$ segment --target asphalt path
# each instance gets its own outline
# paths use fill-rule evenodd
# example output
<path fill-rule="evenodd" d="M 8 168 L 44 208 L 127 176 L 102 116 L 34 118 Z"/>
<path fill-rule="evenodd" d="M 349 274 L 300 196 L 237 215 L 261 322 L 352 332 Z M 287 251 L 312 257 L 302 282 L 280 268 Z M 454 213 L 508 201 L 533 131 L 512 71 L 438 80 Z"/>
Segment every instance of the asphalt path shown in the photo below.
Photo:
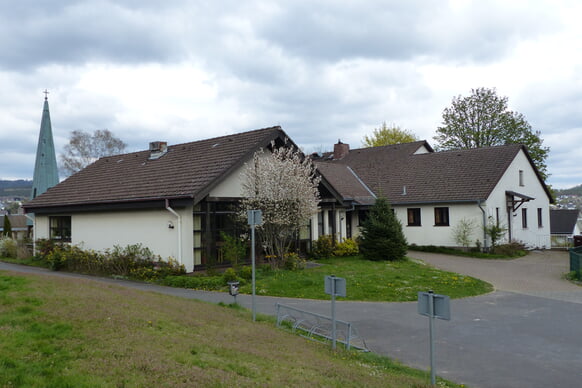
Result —
<path fill-rule="evenodd" d="M 436 369 L 439 376 L 476 388 L 493 388 L 582 387 L 582 289 L 562 279 L 562 275 L 568 271 L 568 254 L 564 252 L 533 252 L 523 258 L 507 261 L 464 258 L 409 251 L 409 256 L 440 268 L 474 276 L 492 283 L 496 291 L 485 295 L 451 301 L 451 321 L 435 320 Z M 339 298 L 336 307 L 337 318 L 353 323 L 372 351 L 395 358 L 408 365 L 425 370 L 429 368 L 428 318 L 417 314 L 417 303 L 343 302 Z M 75 274 L 70 274 L 29 267 L 0 263 L 0 270 L 35 273 L 44 275 L 86 279 L 216 303 L 233 303 L 233 297 L 224 293 L 198 291 L 165 287 L 122 280 L 98 278 Z M 279 303 L 330 316 L 330 301 L 323 301 L 256 296 L 256 308 L 259 313 L 276 315 L 275 303 Z M 252 305 L 250 295 L 238 295 L 237 302 L 250 309 Z"/>

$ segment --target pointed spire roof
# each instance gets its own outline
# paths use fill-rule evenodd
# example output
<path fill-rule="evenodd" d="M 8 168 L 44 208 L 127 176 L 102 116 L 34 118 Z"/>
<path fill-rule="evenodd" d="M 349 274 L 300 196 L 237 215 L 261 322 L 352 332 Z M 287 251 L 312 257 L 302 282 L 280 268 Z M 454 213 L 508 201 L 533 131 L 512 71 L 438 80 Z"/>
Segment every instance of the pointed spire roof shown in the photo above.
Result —
<path fill-rule="evenodd" d="M 51 122 L 47 95 L 48 91 L 45 90 L 45 97 L 41 122 L 39 138 L 37 148 L 32 190 L 31 195 L 31 199 L 33 199 L 59 183 L 58 169 L 57 167 L 56 156 L 53 138 Z"/>

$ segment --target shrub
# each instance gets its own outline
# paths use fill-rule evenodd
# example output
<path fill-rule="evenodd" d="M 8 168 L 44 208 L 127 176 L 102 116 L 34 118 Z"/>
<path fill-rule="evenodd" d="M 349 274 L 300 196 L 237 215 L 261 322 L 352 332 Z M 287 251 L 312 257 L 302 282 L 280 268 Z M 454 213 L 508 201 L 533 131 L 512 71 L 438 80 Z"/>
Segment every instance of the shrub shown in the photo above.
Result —
<path fill-rule="evenodd" d="M 50 269 L 57 271 L 63 268 L 66 264 L 66 260 L 67 256 L 65 252 L 66 247 L 59 247 L 54 249 L 47 255 L 46 260 Z"/>
<path fill-rule="evenodd" d="M 516 241 L 512 241 L 511 243 L 504 244 L 493 247 L 492 248 L 491 252 L 497 255 L 510 256 L 508 257 L 524 256 L 526 252 L 525 246 L 522 242 Z"/>
<path fill-rule="evenodd" d="M 16 258 L 17 256 L 17 242 L 11 238 L 9 237 L 1 237 L 0 240 L 0 257 L 12 258 Z M 6 215 L 4 219 L 8 218 Z"/>
<path fill-rule="evenodd" d="M 22 239 L 17 241 L 17 258 L 20 259 L 27 259 L 31 258 L 33 254 L 32 249 L 32 245 L 30 239 L 26 238 L 27 239 Z"/>
<path fill-rule="evenodd" d="M 210 277 L 204 276 L 169 276 L 160 280 L 160 284 L 175 287 L 188 288 L 212 291 L 217 290 L 224 288 L 225 284 L 223 277 L 217 276 Z"/>
<path fill-rule="evenodd" d="M 284 264 L 284 268 L 288 270 L 295 270 L 304 269 L 307 262 L 296 253 L 288 253 L 285 255 Z"/>
<path fill-rule="evenodd" d="M 252 280 L 252 267 L 250 266 L 243 266 L 238 272 L 238 276 L 243 279 L 249 281 L 247 280 Z"/>
<path fill-rule="evenodd" d="M 330 258 L 333 254 L 333 240 L 331 235 L 321 235 L 317 240 L 313 242 L 313 248 L 311 251 L 311 256 L 315 259 L 325 259 Z"/>
<path fill-rule="evenodd" d="M 65 269 L 70 271 L 96 275 L 113 275 L 133 278 L 140 280 L 154 280 L 169 276 L 185 274 L 185 268 L 174 259 L 162 260 L 160 256 L 154 254 L 147 248 L 141 246 L 141 244 L 129 245 L 123 248 L 116 245 L 111 251 L 107 250 L 103 253 L 92 250 L 85 250 L 78 246 L 72 245 L 55 245 L 46 240 L 37 243 L 40 247 L 38 256 L 46 262 L 48 267 L 53 270 Z"/>
<path fill-rule="evenodd" d="M 472 219 L 463 218 L 459 222 L 453 229 L 453 235 L 455 240 L 457 244 L 461 246 L 467 251 L 471 243 L 471 238 L 473 231 L 476 227 L 476 222 Z"/>
<path fill-rule="evenodd" d="M 353 256 L 359 254 L 359 250 L 358 243 L 354 239 L 348 238 L 342 242 L 337 244 L 333 252 L 334 256 Z"/>
<path fill-rule="evenodd" d="M 496 246 L 498 241 L 504 236 L 508 229 L 506 227 L 499 225 L 490 215 L 488 224 L 484 227 L 484 231 L 486 235 L 490 237 L 491 241 L 491 249 L 494 250 Z"/>
<path fill-rule="evenodd" d="M 153 267 L 155 262 L 161 261 L 159 257 L 153 255 L 151 251 L 147 247 L 143 247 L 142 244 L 135 244 L 122 247 L 115 245 L 112 251 L 106 251 L 107 260 L 105 264 L 107 268 L 107 272 L 114 275 L 129 276 L 133 270 L 139 267 Z"/>
<path fill-rule="evenodd" d="M 36 257 L 42 260 L 46 260 L 48 256 L 56 247 L 61 245 L 55 243 L 53 240 L 47 239 L 40 239 L 36 240 Z"/>
<path fill-rule="evenodd" d="M 229 282 L 233 282 L 238 280 L 236 272 L 233 268 L 229 268 L 223 273 L 222 277 L 225 284 Z"/>
<path fill-rule="evenodd" d="M 361 229 L 360 251 L 365 259 L 376 261 L 387 260 L 394 261 L 404 259 L 407 251 L 407 243 L 400 223 L 394 214 L 387 199 L 383 198 L 378 198 L 375 203 L 370 209 L 368 218 L 363 223 Z"/>
<path fill-rule="evenodd" d="M 230 263 L 235 267 L 238 265 L 239 260 L 244 260 L 246 256 L 247 252 L 247 247 L 245 241 L 239 238 L 232 236 L 221 231 L 220 236 L 224 243 L 220 249 L 222 253 L 222 258 Z"/>

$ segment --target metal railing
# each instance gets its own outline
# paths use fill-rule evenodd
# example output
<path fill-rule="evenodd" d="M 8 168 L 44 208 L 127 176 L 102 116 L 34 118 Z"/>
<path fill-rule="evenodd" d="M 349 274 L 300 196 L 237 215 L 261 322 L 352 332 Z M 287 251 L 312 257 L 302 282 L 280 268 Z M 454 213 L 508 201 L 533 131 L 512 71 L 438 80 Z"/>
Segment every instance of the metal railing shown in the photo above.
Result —
<path fill-rule="evenodd" d="M 554 249 L 566 249 L 566 250 L 572 247 L 573 245 L 573 238 L 571 234 L 552 234 L 551 237 L 551 248 Z"/>
<path fill-rule="evenodd" d="M 305 333 L 303 336 L 310 339 L 332 340 L 332 318 L 327 316 L 303 310 L 290 306 L 277 303 L 277 326 L 280 327 L 285 321 L 290 323 L 293 331 L 298 330 Z M 336 341 L 345 345 L 348 350 L 353 347 L 360 350 L 369 351 L 363 338 L 361 338 L 353 325 L 349 322 L 336 319 Z"/>

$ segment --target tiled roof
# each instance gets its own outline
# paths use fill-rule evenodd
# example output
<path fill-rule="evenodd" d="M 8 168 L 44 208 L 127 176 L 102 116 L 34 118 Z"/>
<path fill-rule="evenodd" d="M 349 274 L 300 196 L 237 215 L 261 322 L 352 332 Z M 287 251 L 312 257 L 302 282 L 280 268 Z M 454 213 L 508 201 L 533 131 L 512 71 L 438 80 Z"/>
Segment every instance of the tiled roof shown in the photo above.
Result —
<path fill-rule="evenodd" d="M 557 209 L 555 210 L 550 210 L 550 226 L 551 234 L 573 234 L 578 218 L 579 212 L 578 210 L 564 209 Z"/>
<path fill-rule="evenodd" d="M 395 145 L 351 150 L 343 159 L 326 162 L 350 167 L 364 183 L 368 187 L 378 196 L 386 196 L 392 204 L 439 202 L 452 202 L 486 200 L 501 177 L 520 150 L 525 148 L 520 145 L 511 145 L 465 150 L 414 154 L 425 141 Z M 323 168 L 322 173 L 335 187 L 342 187 L 343 181 L 332 173 L 329 177 L 327 170 Z M 344 198 L 353 188 L 340 190 Z"/>
<path fill-rule="evenodd" d="M 25 215 L 8 215 L 10 222 L 12 231 L 16 231 L 27 230 L 27 226 L 26 217 Z M 4 217 L 6 217 L 6 215 L 2 215 L 1 217 L 0 215 L 0 230 L 3 230 L 4 221 Z"/>
<path fill-rule="evenodd" d="M 284 140 L 286 136 L 282 129 L 277 126 L 237 134 L 170 146 L 168 146 L 166 154 L 155 160 L 149 160 L 150 151 L 143 151 L 102 158 L 49 190 L 40 196 L 24 205 L 27 210 L 34 212 L 35 208 L 62 206 L 131 202 L 166 199 L 190 198 L 197 200 L 206 195 L 211 188 L 248 158 L 259 148 L 268 146 L 272 140 L 279 139 Z"/>
<path fill-rule="evenodd" d="M 326 180 L 327 179 L 340 194 L 344 200 L 351 200 L 361 205 L 367 205 L 375 203 L 375 196 L 351 170 L 347 165 L 325 162 L 320 162 L 316 161 L 315 164 L 318 170 Z"/>

